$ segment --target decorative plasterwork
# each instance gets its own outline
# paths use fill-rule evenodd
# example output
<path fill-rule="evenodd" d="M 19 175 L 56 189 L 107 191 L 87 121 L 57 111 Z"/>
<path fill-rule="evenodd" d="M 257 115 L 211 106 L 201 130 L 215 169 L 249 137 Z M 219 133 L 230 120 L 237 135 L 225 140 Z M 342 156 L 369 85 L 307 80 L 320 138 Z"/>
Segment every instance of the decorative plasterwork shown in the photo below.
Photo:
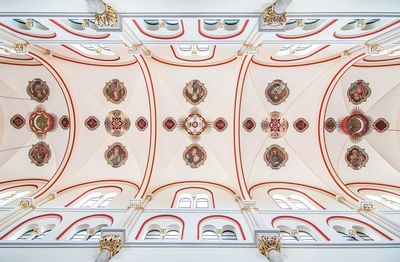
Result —
<path fill-rule="evenodd" d="M 57 117 L 53 114 L 46 112 L 45 108 L 39 107 L 36 110 L 29 115 L 29 125 L 30 129 L 39 139 L 43 139 L 47 134 L 55 129 L 57 125 Z"/>
<path fill-rule="evenodd" d="M 148 121 L 143 117 L 139 117 L 135 122 L 135 124 L 136 128 L 140 131 L 143 131 L 147 129 L 148 125 Z"/>
<path fill-rule="evenodd" d="M 324 129 L 329 132 L 331 133 L 336 129 L 337 125 L 336 121 L 331 117 L 327 119 L 326 119 L 324 123 Z"/>
<path fill-rule="evenodd" d="M 95 16 L 95 22 L 97 26 L 102 27 L 114 27 L 118 25 L 118 14 L 116 10 L 112 7 L 106 4 L 104 4 L 105 6 L 105 10 L 104 12 L 100 14 L 96 13 Z"/>
<path fill-rule="evenodd" d="M 127 115 L 121 111 L 119 110 L 114 110 L 109 113 L 106 117 L 104 122 L 106 130 L 110 135 L 114 136 L 119 137 L 126 133 L 129 130 L 131 123 Z"/>
<path fill-rule="evenodd" d="M 163 124 L 162 124 L 165 130 L 169 131 L 169 132 L 173 131 L 176 127 L 177 126 L 177 122 L 171 117 L 167 117 L 163 122 Z"/>
<path fill-rule="evenodd" d="M 211 122 L 207 121 L 196 107 L 195 107 L 191 109 L 191 113 L 185 118 L 179 120 L 179 124 L 178 124 L 180 128 L 185 130 L 194 142 L 195 141 L 199 140 L 202 133 L 206 131 L 212 124 Z"/>
<path fill-rule="evenodd" d="M 366 162 L 367 163 L 369 158 L 367 154 L 364 149 L 359 148 L 361 147 L 355 146 L 351 146 L 353 147 L 348 148 L 345 157 L 345 159 L 349 167 L 350 167 L 355 170 L 358 170 L 366 166 Z"/>
<path fill-rule="evenodd" d="M 194 143 L 189 146 L 186 149 L 183 153 L 183 158 L 186 164 L 188 165 L 192 168 L 197 168 L 204 164 L 205 160 L 206 160 L 207 156 L 206 152 L 203 147 L 196 143 Z"/>
<path fill-rule="evenodd" d="M 124 82 L 121 82 L 117 79 L 112 79 L 112 80 L 106 83 L 104 88 L 103 91 L 104 96 L 107 98 L 107 101 L 111 101 L 112 103 L 117 104 L 121 103 L 125 98 L 127 94 L 127 90 L 123 83 Z"/>
<path fill-rule="evenodd" d="M 100 245 L 100 249 L 102 250 L 104 249 L 109 251 L 109 259 L 118 254 L 121 249 L 122 245 L 122 239 L 120 235 L 104 235 L 103 237 L 102 235 L 99 241 Z"/>
<path fill-rule="evenodd" d="M 293 124 L 294 129 L 299 132 L 303 132 L 308 129 L 309 125 L 308 121 L 303 118 L 298 118 Z"/>
<path fill-rule="evenodd" d="M 285 12 L 281 14 L 277 14 L 275 11 L 275 4 L 272 5 L 267 7 L 264 11 L 263 16 L 264 26 L 273 27 L 282 27 L 286 24 L 287 20 L 287 16 L 286 12 Z"/>
<path fill-rule="evenodd" d="M 25 124 L 26 123 L 25 119 L 22 115 L 18 114 L 15 115 L 10 119 L 10 123 L 13 127 L 17 129 L 21 129 Z"/>
<path fill-rule="evenodd" d="M 51 157 L 51 151 L 49 145 L 43 142 L 38 142 L 37 144 L 33 145 L 32 146 L 28 153 L 29 159 L 30 157 L 31 162 L 37 166 L 42 166 L 48 163 Z"/>
<path fill-rule="evenodd" d="M 388 121 L 386 119 L 382 118 L 378 118 L 373 124 L 373 127 L 377 132 L 382 133 L 386 131 L 389 127 L 390 126 Z"/>
<path fill-rule="evenodd" d="M 63 115 L 59 120 L 59 124 L 61 127 L 61 128 L 65 130 L 69 128 L 70 126 L 70 120 L 68 116 L 67 115 Z"/>
<path fill-rule="evenodd" d="M 367 116 L 358 108 L 354 108 L 349 116 L 347 116 L 339 120 L 339 127 L 340 131 L 349 136 L 352 141 L 354 142 L 358 142 L 367 134 L 371 132 L 371 118 Z"/>
<path fill-rule="evenodd" d="M 183 96 L 185 97 L 186 101 L 193 105 L 197 105 L 204 101 L 204 100 L 207 95 L 207 90 L 204 85 L 203 83 L 202 83 L 198 80 L 192 80 L 188 83 L 186 83 L 186 85 L 183 90 Z"/>
<path fill-rule="evenodd" d="M 267 99 L 271 104 L 276 105 L 277 105 L 285 101 L 285 100 L 289 95 L 290 92 L 288 86 L 287 88 L 287 83 L 285 83 L 281 80 L 277 79 L 269 83 L 265 90 L 265 95 Z"/>
<path fill-rule="evenodd" d="M 88 129 L 92 131 L 97 129 L 99 127 L 100 123 L 99 119 L 97 117 L 93 116 L 89 116 L 85 121 L 85 125 Z"/>
<path fill-rule="evenodd" d="M 120 143 L 117 142 L 108 147 L 108 148 L 105 152 L 105 158 L 107 162 L 107 164 L 111 165 L 113 168 L 117 168 L 123 165 L 126 161 L 128 157 L 128 153 L 126 147 Z"/>
<path fill-rule="evenodd" d="M 253 119 L 249 117 L 250 118 L 246 118 L 243 122 L 242 125 L 244 129 L 248 132 L 250 132 L 254 130 L 256 126 L 256 122 L 253 120 L 255 119 Z"/>
<path fill-rule="evenodd" d="M 35 102 L 41 103 L 45 102 L 48 98 L 50 94 L 50 90 L 48 86 L 45 81 L 44 81 L 39 78 L 36 78 L 31 81 L 29 81 L 29 83 L 27 87 L 27 92 L 31 99 L 37 101 Z"/>
<path fill-rule="evenodd" d="M 288 128 L 288 123 L 281 113 L 280 113 L 276 111 L 269 113 L 267 117 L 263 120 L 261 126 L 263 131 L 267 133 L 270 138 L 276 139 L 281 137 L 285 135 Z"/>
<path fill-rule="evenodd" d="M 220 117 L 221 118 L 217 118 L 213 123 L 213 125 L 214 129 L 218 131 L 218 132 L 222 132 L 227 128 L 228 124 L 226 120 L 224 118 Z"/>
<path fill-rule="evenodd" d="M 264 154 L 264 159 L 268 166 L 269 166 L 273 169 L 279 169 L 283 166 L 284 166 L 288 159 L 288 156 L 284 149 L 285 148 L 282 148 L 278 145 L 274 144 L 267 148 L 265 153 Z"/>
<path fill-rule="evenodd" d="M 281 244 L 281 242 L 279 234 L 266 234 L 268 235 L 264 235 L 260 236 L 257 242 L 257 246 L 259 250 L 260 253 L 265 256 L 268 257 L 270 252 L 273 250 L 280 252 Z"/>
<path fill-rule="evenodd" d="M 358 105 L 367 100 L 367 99 L 371 94 L 371 90 L 369 86 L 369 83 L 367 83 L 362 80 L 358 80 L 351 84 L 351 85 L 347 91 L 347 95 L 349 99 L 349 101 L 356 105 Z"/>

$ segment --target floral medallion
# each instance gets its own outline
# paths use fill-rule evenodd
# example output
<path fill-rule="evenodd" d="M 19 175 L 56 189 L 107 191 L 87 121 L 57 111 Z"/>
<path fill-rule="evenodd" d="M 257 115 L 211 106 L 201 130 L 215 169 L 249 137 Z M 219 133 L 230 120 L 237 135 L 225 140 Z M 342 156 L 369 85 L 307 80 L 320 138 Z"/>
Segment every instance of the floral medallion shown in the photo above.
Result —
<path fill-rule="evenodd" d="M 214 128 L 219 132 L 223 132 L 227 127 L 228 123 L 227 122 L 224 118 L 220 117 L 221 118 L 217 118 L 213 123 Z"/>
<path fill-rule="evenodd" d="M 117 104 L 121 103 L 125 98 L 127 94 L 127 90 L 123 83 L 124 82 L 121 82 L 117 79 L 112 79 L 112 80 L 106 83 L 104 88 L 103 91 L 104 96 L 107 98 L 107 101 L 111 101 L 112 103 Z"/>
<path fill-rule="evenodd" d="M 69 128 L 70 126 L 70 120 L 68 116 L 67 115 L 63 115 L 59 120 L 59 124 L 62 128 L 63 129 L 65 130 Z"/>
<path fill-rule="evenodd" d="M 186 101 L 192 104 L 193 105 L 197 105 L 204 101 L 204 100 L 207 95 L 207 90 L 204 85 L 203 83 L 202 83 L 198 80 L 192 80 L 188 83 L 187 83 L 183 90 L 183 96 L 185 97 Z"/>
<path fill-rule="evenodd" d="M 367 134 L 371 131 L 371 121 L 370 117 L 366 116 L 360 109 L 356 108 L 354 108 L 350 115 L 343 118 L 339 121 L 339 127 L 340 131 L 348 135 L 353 142 L 357 142 L 359 141 Z"/>
<path fill-rule="evenodd" d="M 31 162 L 37 166 L 42 166 L 48 163 L 51 157 L 51 151 L 49 145 L 43 142 L 38 142 L 37 144 L 33 145 L 32 146 L 28 153 Z"/>
<path fill-rule="evenodd" d="M 143 131 L 147 129 L 148 125 L 148 121 L 143 117 L 139 117 L 136 121 L 135 124 L 136 128 L 140 131 Z"/>
<path fill-rule="evenodd" d="M 207 157 L 207 155 L 203 147 L 202 147 L 198 144 L 194 143 L 187 147 L 183 154 L 183 158 L 186 164 L 188 165 L 192 168 L 197 168 L 204 164 L 205 161 Z"/>
<path fill-rule="evenodd" d="M 179 120 L 179 127 L 183 129 L 190 135 L 193 140 L 197 140 L 199 139 L 201 134 L 211 126 L 211 123 L 207 121 L 206 120 L 197 109 L 198 108 L 193 108 L 190 113 L 186 118 Z"/>
<path fill-rule="evenodd" d="M 163 125 L 164 129 L 165 129 L 170 132 L 174 130 L 176 128 L 177 124 L 177 123 L 172 117 L 168 117 L 163 121 Z"/>
<path fill-rule="evenodd" d="M 265 90 L 265 95 L 267 99 L 271 104 L 276 105 L 277 105 L 285 101 L 285 100 L 289 95 L 290 92 L 288 87 L 286 86 L 288 85 L 281 80 L 277 79 L 268 84 L 267 88 Z"/>
<path fill-rule="evenodd" d="M 25 119 L 22 115 L 18 114 L 14 115 L 10 120 L 10 123 L 13 127 L 17 129 L 21 129 L 25 124 Z"/>
<path fill-rule="evenodd" d="M 327 119 L 326 120 L 324 123 L 324 129 L 329 132 L 331 133 L 336 129 L 337 125 L 336 121 L 332 118 L 331 117 Z"/>
<path fill-rule="evenodd" d="M 37 102 L 41 103 L 45 102 L 48 98 L 50 94 L 50 90 L 46 82 L 38 78 L 36 78 L 31 81 L 29 81 L 27 88 L 27 92 L 31 99 L 36 101 Z"/>
<path fill-rule="evenodd" d="M 308 130 L 309 124 L 304 118 L 300 118 L 296 120 L 293 124 L 294 129 L 299 132 L 304 132 L 307 128 Z"/>
<path fill-rule="evenodd" d="M 365 150 L 357 146 L 353 146 L 348 149 L 347 148 L 347 152 L 345 156 L 345 159 L 347 163 L 352 169 L 357 170 L 361 169 L 361 168 L 366 166 L 366 164 L 368 161 L 368 156 L 365 151 Z"/>
<path fill-rule="evenodd" d="M 104 124 L 107 131 L 110 135 L 118 137 L 121 136 L 126 133 L 129 129 L 131 124 L 129 119 L 127 115 L 125 115 L 122 111 L 118 110 L 114 110 L 109 113 L 106 117 Z"/>
<path fill-rule="evenodd" d="M 271 167 L 273 169 L 279 169 L 283 166 L 284 166 L 288 159 L 288 156 L 284 149 L 282 148 L 278 145 L 274 144 L 267 148 L 265 153 L 264 154 L 264 160 L 266 161 L 267 165 Z"/>
<path fill-rule="evenodd" d="M 29 119 L 29 126 L 32 132 L 34 132 L 36 136 L 40 139 L 44 138 L 47 134 L 55 129 L 57 124 L 57 117 L 54 115 L 47 112 L 46 112 L 44 108 L 38 107 L 35 111 L 30 114 Z"/>
<path fill-rule="evenodd" d="M 242 125 L 244 129 L 248 132 L 250 132 L 254 130 L 256 126 L 256 122 L 253 120 L 255 119 L 253 119 L 249 117 L 250 118 L 246 118 L 243 122 Z"/>
<path fill-rule="evenodd" d="M 105 158 L 107 162 L 107 164 L 111 165 L 113 168 L 117 168 L 123 165 L 126 161 L 128 157 L 128 153 L 125 146 L 124 146 L 120 143 L 115 143 L 108 147 L 108 148 L 105 152 Z"/>
<path fill-rule="evenodd" d="M 99 127 L 100 123 L 99 119 L 97 117 L 93 116 L 89 116 L 85 121 L 85 125 L 88 129 L 92 131 L 97 129 Z"/>
<path fill-rule="evenodd" d="M 378 118 L 373 124 L 374 129 L 378 132 L 381 133 L 385 132 L 389 127 L 390 126 L 389 123 L 386 119 L 382 118 Z"/>
<path fill-rule="evenodd" d="M 356 105 L 358 105 L 363 102 L 367 100 L 367 99 L 371 94 L 371 90 L 369 86 L 369 83 L 366 83 L 362 80 L 358 80 L 351 84 L 351 85 L 347 91 L 347 95 L 349 99 L 349 101 Z"/>
<path fill-rule="evenodd" d="M 288 123 L 281 113 L 275 111 L 270 113 L 269 114 L 262 122 L 261 126 L 263 131 L 267 133 L 270 138 L 276 139 L 282 137 L 286 132 L 288 128 Z"/>

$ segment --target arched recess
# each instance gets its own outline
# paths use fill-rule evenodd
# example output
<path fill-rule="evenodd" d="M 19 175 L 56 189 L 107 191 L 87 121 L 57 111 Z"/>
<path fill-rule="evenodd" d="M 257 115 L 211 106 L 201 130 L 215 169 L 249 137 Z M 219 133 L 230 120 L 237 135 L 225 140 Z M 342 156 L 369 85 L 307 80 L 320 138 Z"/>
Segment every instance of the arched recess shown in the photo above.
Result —
<path fill-rule="evenodd" d="M 271 192 L 274 191 L 280 190 L 285 191 L 289 191 L 294 192 L 301 195 L 302 196 L 307 199 L 314 203 L 315 205 L 324 210 L 326 210 L 327 209 L 316 200 L 312 197 L 305 193 L 299 190 L 295 189 L 288 188 L 282 187 L 277 187 L 268 190 L 267 192 L 272 198 Z"/>
<path fill-rule="evenodd" d="M 330 238 L 320 229 L 313 223 L 308 220 L 303 219 L 303 218 L 292 216 L 279 216 L 272 219 L 271 224 L 274 228 L 277 227 L 278 222 L 282 220 L 290 220 L 295 221 L 301 224 L 305 224 L 309 225 L 313 229 L 319 234 L 319 236 L 327 241 L 330 241 Z"/>
<path fill-rule="evenodd" d="M 0 237 L 0 240 L 4 240 L 5 239 L 13 233 L 15 232 L 23 226 L 28 223 L 31 222 L 38 220 L 49 218 L 54 218 L 57 220 L 58 224 L 62 222 L 63 218 L 60 214 L 55 214 L 51 213 L 53 214 L 45 214 L 32 217 L 21 222 L 8 231 L 4 235 Z"/>
<path fill-rule="evenodd" d="M 201 236 L 201 227 L 204 222 L 213 219 L 219 219 L 226 220 L 236 225 L 237 230 L 238 229 L 243 240 L 246 240 L 246 237 L 243 229 L 240 223 L 235 219 L 231 217 L 223 215 L 211 215 L 203 218 L 198 222 L 197 227 L 197 240 L 200 240 Z"/>
<path fill-rule="evenodd" d="M 87 216 L 86 216 L 79 219 L 75 221 L 62 231 L 56 238 L 56 240 L 60 240 L 62 238 L 67 238 L 68 240 L 68 237 L 73 235 L 76 232 L 72 232 L 71 229 L 77 224 L 85 222 L 89 220 L 94 220 L 96 219 L 97 224 L 104 221 L 108 221 L 108 227 L 110 227 L 114 222 L 114 220 L 112 216 L 105 214 L 95 214 Z M 101 220 L 98 219 L 100 218 Z"/>
<path fill-rule="evenodd" d="M 161 215 L 157 215 L 149 218 L 143 222 L 138 232 L 135 237 L 135 240 L 138 240 L 143 233 L 144 231 L 144 235 L 149 230 L 143 230 L 148 227 L 149 222 L 166 219 L 171 219 L 179 223 L 180 225 L 180 239 L 182 240 L 184 236 L 185 227 L 185 223 L 183 219 L 177 216 L 168 214 L 165 214 Z"/>
<path fill-rule="evenodd" d="M 100 186 L 92 188 L 88 190 L 87 190 L 78 196 L 67 204 L 66 203 L 65 207 L 69 207 L 76 203 L 80 200 L 86 196 L 91 192 L 96 191 L 94 190 L 109 189 L 116 189 L 116 191 L 120 193 L 124 190 L 121 187 L 117 186 L 106 185 L 104 186 Z"/>
<path fill-rule="evenodd" d="M 204 190 L 209 197 L 209 199 L 211 199 L 212 208 L 215 208 L 215 204 L 214 193 L 210 190 L 206 188 L 202 187 L 193 186 L 189 186 L 187 187 L 181 188 L 176 191 L 172 200 L 171 204 L 171 208 L 174 208 L 172 207 L 176 206 L 176 202 L 178 198 L 177 198 L 182 191 L 188 191 L 189 194 L 191 190 L 202 191 L 204 192 Z M 197 191 L 196 193 L 198 193 Z"/>
<path fill-rule="evenodd" d="M 394 239 L 392 238 L 374 226 L 368 223 L 358 219 L 345 216 L 331 216 L 326 219 L 326 223 L 331 227 L 333 228 L 334 225 L 333 224 L 334 221 L 349 221 L 355 223 L 357 224 L 355 225 L 359 225 L 361 224 L 365 226 L 371 230 L 376 234 L 380 235 L 381 237 L 391 241 Z"/>

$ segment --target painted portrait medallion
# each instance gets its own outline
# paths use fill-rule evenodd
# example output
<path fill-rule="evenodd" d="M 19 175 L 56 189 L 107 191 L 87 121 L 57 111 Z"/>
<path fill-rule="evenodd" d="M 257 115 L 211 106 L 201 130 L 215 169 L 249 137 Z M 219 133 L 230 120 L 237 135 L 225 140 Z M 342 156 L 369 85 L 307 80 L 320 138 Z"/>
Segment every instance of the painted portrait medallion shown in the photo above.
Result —
<path fill-rule="evenodd" d="M 267 117 L 263 120 L 261 126 L 263 131 L 267 133 L 270 138 L 276 139 L 281 137 L 284 136 L 288 128 L 288 123 L 281 113 L 275 111 L 270 113 L 269 113 Z"/>
<path fill-rule="evenodd" d="M 128 153 L 126 147 L 124 146 L 120 143 L 115 143 L 108 147 L 108 148 L 105 152 L 105 158 L 107 162 L 107 164 L 111 165 L 113 168 L 117 168 L 123 165 L 126 161 L 128 157 Z"/>
<path fill-rule="evenodd" d="M 13 127 L 17 129 L 21 129 L 25 124 L 25 119 L 22 115 L 18 114 L 14 115 L 10 120 L 10 123 Z"/>
<path fill-rule="evenodd" d="M 107 131 L 110 135 L 118 137 L 123 135 L 124 134 L 129 130 L 131 123 L 127 115 L 122 112 L 122 111 L 118 110 L 114 110 L 109 113 L 106 117 L 104 124 Z"/>
<path fill-rule="evenodd" d="M 43 142 L 38 142 L 37 144 L 33 145 L 32 146 L 28 153 L 31 162 L 37 166 L 42 166 L 48 163 L 51 157 L 51 151 L 49 145 Z"/>
<path fill-rule="evenodd" d="M 389 123 L 386 119 L 382 118 L 378 118 L 373 124 L 374 129 L 378 132 L 381 133 L 385 132 L 389 127 L 390 126 Z"/>
<path fill-rule="evenodd" d="M 164 129 L 170 132 L 174 130 L 176 128 L 177 124 L 177 123 L 174 118 L 170 117 L 168 117 L 163 121 L 163 125 Z"/>
<path fill-rule="evenodd" d="M 353 109 L 350 115 L 345 117 L 340 120 L 339 121 L 339 127 L 340 131 L 349 136 L 352 141 L 356 142 L 360 141 L 363 137 L 371 131 L 371 121 L 370 117 L 366 116 L 360 109 L 356 108 L 354 109 Z"/>
<path fill-rule="evenodd" d="M 324 129 L 329 132 L 331 133 L 336 129 L 337 125 L 336 121 L 331 117 L 327 119 L 326 120 L 324 123 Z"/>
<path fill-rule="evenodd" d="M 68 116 L 67 115 L 63 115 L 59 120 L 59 124 L 62 128 L 63 129 L 65 130 L 69 128 L 70 126 L 70 120 Z"/>
<path fill-rule="evenodd" d="M 38 107 L 35 111 L 30 114 L 29 119 L 29 126 L 31 131 L 40 139 L 44 138 L 47 134 L 55 129 L 57 124 L 57 117 L 54 115 L 49 113 L 43 108 Z"/>
<path fill-rule="evenodd" d="M 353 146 L 348 149 L 347 148 L 347 152 L 345 156 L 345 159 L 347 163 L 352 169 L 357 170 L 361 169 L 361 168 L 366 166 L 366 164 L 368 161 L 368 156 L 365 151 L 365 150 L 357 146 Z"/>
<path fill-rule="evenodd" d="M 112 103 L 117 104 L 121 103 L 125 98 L 127 94 L 127 90 L 123 83 L 124 82 L 121 82 L 117 79 L 112 79 L 112 80 L 106 83 L 104 89 L 103 88 L 103 93 L 107 100 L 107 101 L 111 101 Z"/>
<path fill-rule="evenodd" d="M 220 117 L 221 118 L 217 118 L 213 123 L 213 125 L 214 129 L 218 131 L 218 132 L 222 132 L 227 128 L 228 124 L 226 120 L 224 118 Z"/>
<path fill-rule="evenodd" d="M 207 157 L 207 155 L 203 147 L 202 147 L 198 144 L 194 143 L 187 147 L 183 154 L 183 158 L 186 164 L 188 165 L 192 168 L 197 168 L 204 164 L 205 161 Z"/>
<path fill-rule="evenodd" d="M 264 160 L 266 161 L 267 165 L 271 167 L 273 169 L 279 169 L 283 166 L 284 166 L 288 159 L 288 156 L 284 149 L 282 148 L 278 145 L 274 144 L 267 148 L 265 153 L 264 154 Z"/>
<path fill-rule="evenodd" d="M 242 126 L 247 132 L 250 132 L 254 130 L 256 126 L 256 122 L 253 120 L 255 119 L 253 119 L 249 117 L 250 118 L 247 118 L 243 121 Z"/>
<path fill-rule="evenodd" d="M 270 82 L 265 90 L 265 95 L 267 99 L 271 104 L 276 105 L 280 104 L 280 103 L 284 102 L 289 95 L 290 92 L 288 86 L 287 88 L 287 83 L 285 83 L 281 80 L 277 79 Z"/>
<path fill-rule="evenodd" d="M 309 125 L 308 121 L 303 118 L 299 118 L 293 123 L 293 128 L 294 126 L 295 130 L 301 133 L 308 129 Z"/>
<path fill-rule="evenodd" d="M 192 80 L 188 83 L 187 83 L 183 90 L 183 96 L 185 97 L 186 101 L 192 104 L 193 105 L 197 105 L 204 101 L 204 100 L 207 95 L 207 90 L 204 85 L 203 83 L 202 83 L 198 80 Z"/>
<path fill-rule="evenodd" d="M 29 81 L 27 88 L 27 92 L 31 99 L 37 101 L 35 102 L 41 103 L 45 102 L 48 98 L 50 94 L 50 90 L 48 86 L 45 81 L 44 81 L 39 78 L 36 78 L 31 81 Z"/>
<path fill-rule="evenodd" d="M 148 121 L 143 117 L 139 117 L 135 122 L 135 124 L 136 128 L 140 131 L 145 131 L 148 126 Z"/>
<path fill-rule="evenodd" d="M 369 86 L 369 83 L 366 83 L 362 80 L 358 80 L 353 83 L 352 83 L 347 91 L 347 95 L 349 99 L 349 101 L 356 105 L 358 105 L 363 102 L 367 100 L 367 99 L 371 94 L 371 90 Z"/>
<path fill-rule="evenodd" d="M 100 125 L 100 122 L 98 118 L 94 116 L 89 116 L 85 121 L 85 125 L 88 129 L 92 131 L 97 129 Z"/>

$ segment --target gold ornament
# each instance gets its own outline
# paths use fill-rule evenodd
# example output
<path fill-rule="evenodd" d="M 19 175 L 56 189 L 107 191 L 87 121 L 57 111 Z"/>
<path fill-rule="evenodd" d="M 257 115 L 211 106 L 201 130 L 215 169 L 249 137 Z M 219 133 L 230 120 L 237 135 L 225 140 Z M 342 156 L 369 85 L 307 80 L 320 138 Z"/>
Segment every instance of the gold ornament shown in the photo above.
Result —
<path fill-rule="evenodd" d="M 19 205 L 22 209 L 26 209 L 31 207 L 32 206 L 30 201 L 28 200 L 21 200 L 19 204 Z"/>
<path fill-rule="evenodd" d="M 100 14 L 96 13 L 95 16 L 95 22 L 97 26 L 104 27 L 112 27 L 117 25 L 118 21 L 118 14 L 116 10 L 110 6 L 106 4 L 105 5 L 105 10 L 104 12 Z"/>
<path fill-rule="evenodd" d="M 338 197 L 337 200 L 338 202 L 343 204 L 345 202 L 345 198 L 342 196 Z"/>
<path fill-rule="evenodd" d="M 122 245 L 122 240 L 120 235 L 104 235 L 106 236 L 101 236 L 100 241 L 100 249 L 103 250 L 105 249 L 109 251 L 109 257 L 110 259 L 118 253 L 119 253 L 120 250 Z"/>
<path fill-rule="evenodd" d="M 351 50 L 347 50 L 349 49 L 345 50 L 344 49 L 344 53 L 343 51 L 344 56 L 350 56 L 352 54 Z"/>
<path fill-rule="evenodd" d="M 279 236 L 277 235 L 264 235 L 260 237 L 258 241 L 257 246 L 261 254 L 267 257 L 268 257 L 270 251 L 275 250 L 279 252 L 280 252 L 281 245 L 281 241 Z"/>
<path fill-rule="evenodd" d="M 278 27 L 283 26 L 286 24 L 287 20 L 287 16 L 286 12 L 279 14 L 275 12 L 275 4 L 273 4 L 265 9 L 264 12 L 263 16 L 264 24 L 265 26 L 274 27 Z"/>

